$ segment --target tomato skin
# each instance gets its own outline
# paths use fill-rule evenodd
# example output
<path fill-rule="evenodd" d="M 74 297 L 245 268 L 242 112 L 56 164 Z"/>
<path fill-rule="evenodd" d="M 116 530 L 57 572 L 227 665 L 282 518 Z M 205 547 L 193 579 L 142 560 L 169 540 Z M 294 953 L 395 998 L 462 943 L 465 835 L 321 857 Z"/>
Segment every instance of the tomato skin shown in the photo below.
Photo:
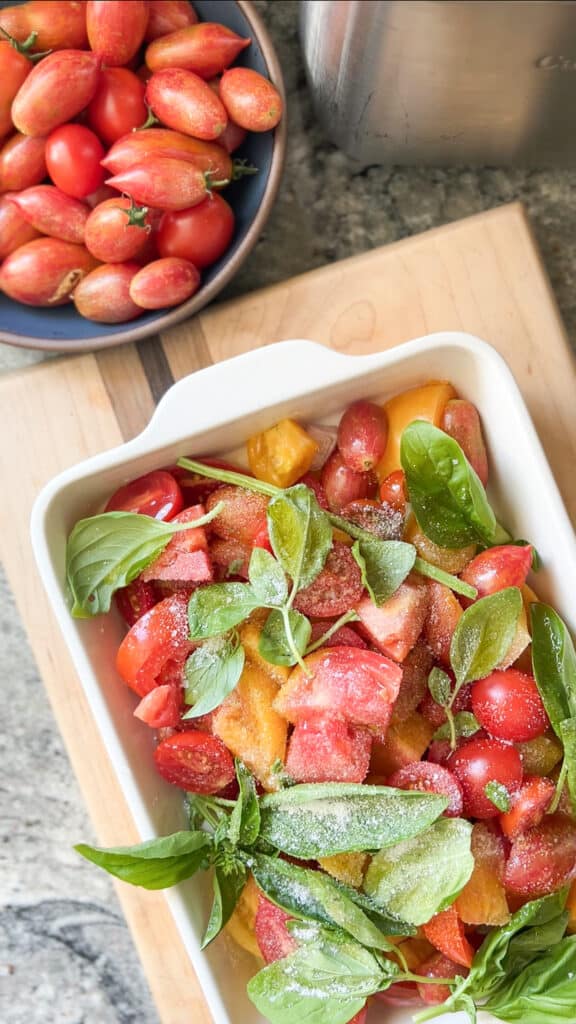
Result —
<path fill-rule="evenodd" d="M 164 470 L 156 470 L 141 476 L 120 487 L 110 498 L 104 511 L 125 511 L 149 516 L 162 521 L 169 521 L 179 514 L 183 507 L 183 499 L 182 492 L 175 478 L 168 472 Z"/>
<path fill-rule="evenodd" d="M 101 265 L 86 276 L 75 289 L 73 298 L 77 311 L 85 318 L 104 323 L 119 323 L 128 321 L 140 315 L 142 311 L 131 299 L 129 293 L 130 282 L 141 266 L 134 262 L 121 262 Z"/>
<path fill-rule="evenodd" d="M 158 250 L 162 256 L 177 256 L 188 260 L 200 269 L 208 268 L 221 257 L 228 248 L 233 238 L 235 223 L 234 213 L 226 200 L 216 193 L 212 193 L 199 204 L 191 208 L 165 213 L 160 221 L 157 238 Z"/>
<path fill-rule="evenodd" d="M 192 792 L 210 795 L 217 793 L 234 780 L 235 774 L 234 762 L 230 753 L 222 741 L 217 736 L 192 730 L 179 733 L 162 741 L 157 747 L 154 753 L 154 759 L 158 772 L 167 782 Z"/>
<path fill-rule="evenodd" d="M 274 128 L 280 121 L 283 111 L 283 103 L 279 92 L 269 80 L 252 69 L 241 67 L 236 67 L 225 71 L 222 77 L 219 90 L 221 99 L 230 118 L 241 127 L 249 131 L 262 132 Z"/>
<path fill-rule="evenodd" d="M 330 511 L 339 512 L 352 501 L 373 497 L 375 490 L 376 481 L 372 472 L 358 473 L 347 466 L 340 452 L 336 449 L 327 460 L 322 470 L 321 481 L 325 491 Z"/>
<path fill-rule="evenodd" d="M 107 263 L 115 263 L 130 260 L 137 256 L 147 243 L 151 226 L 151 216 L 147 213 L 138 217 L 138 223 L 131 224 L 129 213 L 133 206 L 129 199 L 118 196 L 104 201 L 94 208 L 88 217 L 85 227 L 85 245 L 95 258 Z"/>
<path fill-rule="evenodd" d="M 261 531 L 266 525 L 266 511 L 269 500 L 264 496 L 254 492 L 250 492 L 234 485 L 225 485 L 212 492 L 206 499 L 206 512 L 210 511 L 222 501 L 223 507 L 211 524 L 211 528 L 216 535 L 226 540 L 237 540 L 243 543 L 252 544 Z"/>
<path fill-rule="evenodd" d="M 157 678 L 169 661 L 187 655 L 192 648 L 188 635 L 189 631 L 187 610 L 188 600 L 186 595 L 176 594 L 162 600 L 137 620 L 123 639 L 119 647 L 116 658 L 116 668 L 123 681 L 142 698 L 155 687 Z"/>
<path fill-rule="evenodd" d="M 457 817 L 462 814 L 463 804 L 463 791 L 460 783 L 453 773 L 446 768 L 441 766 L 422 761 L 418 761 L 400 768 L 388 778 L 387 785 L 398 789 L 441 794 L 449 800 L 448 806 L 444 812 L 446 817 Z"/>
<path fill-rule="evenodd" d="M 0 288 L 10 297 L 27 305 L 56 306 L 71 301 L 72 294 L 82 280 L 96 265 L 94 258 L 83 246 L 52 238 L 37 238 L 23 245 L 8 256 L 0 268 Z"/>
<path fill-rule="evenodd" d="M 347 407 L 338 424 L 337 445 L 346 464 L 355 472 L 364 472 L 374 468 L 383 457 L 387 438 L 387 422 L 383 409 L 374 403 L 360 399 Z"/>
<path fill-rule="evenodd" d="M 389 474 L 380 484 L 380 500 L 405 515 L 407 498 L 404 470 L 396 470 Z"/>
<path fill-rule="evenodd" d="M 211 141 L 218 138 L 225 129 L 228 118 L 223 104 L 219 98 L 204 80 L 192 72 L 183 69 L 171 68 L 155 72 L 148 83 L 146 90 L 146 100 L 153 112 L 166 126 L 203 140 Z"/>
<path fill-rule="evenodd" d="M 107 180 L 106 183 L 120 191 L 128 193 L 138 203 L 164 210 L 178 210 L 193 206 L 203 201 L 208 193 L 208 188 L 205 174 L 197 167 L 187 161 L 153 154 L 144 161 L 134 164 L 125 171 Z"/>
<path fill-rule="evenodd" d="M 487 485 L 489 472 L 488 459 L 479 415 L 475 406 L 470 402 L 459 399 L 450 399 L 446 404 L 439 427 L 456 440 L 484 486 Z"/>
<path fill-rule="evenodd" d="M 37 185 L 18 194 L 13 200 L 26 220 L 38 231 L 51 237 L 78 244 L 82 244 L 84 240 L 84 231 L 89 212 L 87 205 L 71 197 L 52 185 Z"/>
<path fill-rule="evenodd" d="M 574 876 L 576 863 L 576 823 L 572 818 L 562 814 L 549 815 L 537 826 L 519 836 L 512 844 L 505 871 L 504 882 L 507 890 L 515 895 L 532 899 L 538 898 L 561 888 Z"/>
<path fill-rule="evenodd" d="M 86 11 L 86 22 L 89 45 L 94 52 L 106 66 L 118 66 L 127 64 L 137 52 L 143 40 L 148 21 L 148 7 L 144 0 L 88 0 Z"/>
<path fill-rule="evenodd" d="M 234 153 L 244 142 L 247 136 L 246 130 L 238 125 L 229 118 L 227 125 L 219 138 L 219 142 L 226 150 L 230 154 Z"/>
<path fill-rule="evenodd" d="M 139 127 L 146 121 L 147 111 L 144 99 L 145 86 L 133 72 L 124 67 L 108 67 L 102 69 L 99 83 L 95 94 L 87 109 L 87 119 L 89 125 L 102 141 L 110 145 L 129 132 Z"/>
<path fill-rule="evenodd" d="M 198 18 L 189 0 L 148 0 L 149 12 L 149 18 L 144 39 L 148 42 L 197 22 Z"/>
<path fill-rule="evenodd" d="M 38 35 L 31 49 L 32 53 L 65 49 L 81 49 L 87 46 L 86 15 L 86 0 L 59 0 L 58 4 L 51 0 L 29 0 L 23 4 L 0 9 L 0 27 L 20 42 L 24 42 L 33 31 Z"/>
<path fill-rule="evenodd" d="M 115 593 L 115 602 L 119 612 L 126 623 L 130 627 L 157 603 L 155 592 L 152 584 L 143 582 L 139 577 Z"/>
<path fill-rule="evenodd" d="M 0 261 L 5 259 L 8 255 L 27 243 L 38 237 L 38 232 L 25 220 L 15 204 L 10 200 L 14 197 L 11 192 L 0 196 Z"/>
<path fill-rule="evenodd" d="M 40 137 L 34 138 L 17 132 L 7 140 L 0 151 L 0 192 L 20 191 L 41 183 L 47 174 L 45 158 L 45 139 Z"/>
<path fill-rule="evenodd" d="M 147 48 L 145 58 L 147 66 L 154 72 L 168 68 L 182 68 L 193 72 L 203 79 L 209 79 L 220 73 L 232 63 L 243 49 L 250 45 L 251 40 L 240 36 L 222 24 L 206 22 L 202 22 L 178 30 L 154 41 Z"/>
<path fill-rule="evenodd" d="M 12 106 L 12 119 L 16 129 L 26 135 L 45 136 L 59 126 L 72 119 L 88 105 L 96 90 L 99 78 L 99 58 L 91 52 L 70 49 L 57 51 L 47 56 L 34 67 L 17 93 Z"/>
<path fill-rule="evenodd" d="M 398 540 L 402 539 L 404 523 L 404 516 L 387 504 L 368 499 L 351 501 L 342 508 L 341 515 L 351 522 L 382 540 Z"/>
<path fill-rule="evenodd" d="M 418 974 L 432 978 L 450 978 L 467 974 L 467 970 L 441 953 L 436 953 L 429 958 L 418 967 Z M 420 998 L 426 1005 L 434 1005 L 443 1003 L 449 998 L 451 991 L 448 985 L 419 983 L 417 987 Z"/>
<path fill-rule="evenodd" d="M 532 546 L 501 545 L 486 550 L 475 556 L 464 569 L 461 575 L 462 579 L 478 589 L 478 598 L 486 596 L 511 586 L 520 587 L 524 585 L 531 568 L 532 558 Z"/>
<path fill-rule="evenodd" d="M 27 57 L 19 52 L 6 40 L 0 40 L 0 138 L 10 132 L 12 125 L 11 109 L 13 101 L 21 86 L 32 70 L 33 65 Z"/>
<path fill-rule="evenodd" d="M 510 810 L 500 815 L 499 819 L 500 827 L 507 838 L 513 840 L 529 829 L 539 825 L 551 804 L 555 793 L 555 784 L 550 778 L 536 776 L 525 778 L 519 791 L 512 797 Z"/>
<path fill-rule="evenodd" d="M 232 177 L 232 161 L 224 149 L 218 143 L 202 141 L 169 129 L 159 128 L 151 128 L 129 133 L 117 141 L 108 152 L 102 162 L 104 166 L 115 174 L 121 173 L 136 163 L 140 163 L 153 154 L 171 157 L 187 161 L 210 174 L 211 181 L 230 181 Z"/>
<path fill-rule="evenodd" d="M 104 155 L 104 148 L 95 134 L 83 125 L 73 124 L 65 124 L 55 129 L 46 140 L 46 161 L 48 172 L 54 184 L 69 195 L 78 198 L 83 198 L 96 190 L 104 184 L 105 172 L 99 163 Z"/>
<path fill-rule="evenodd" d="M 503 671 L 495 670 L 487 677 L 474 683 L 472 687 L 472 709 L 479 723 L 493 736 L 499 739 L 515 742 L 524 742 L 535 738 L 544 734 L 549 726 L 549 721 L 534 678 L 513 668 Z"/>
<path fill-rule="evenodd" d="M 487 782 L 496 781 L 504 785 L 510 794 L 518 790 L 522 781 L 522 764 L 518 750 L 497 740 L 474 738 L 457 749 L 448 759 L 446 767 L 455 774 L 462 787 L 464 795 L 464 816 L 486 819 L 498 816 L 500 812 L 484 793 Z"/>
<path fill-rule="evenodd" d="M 132 280 L 130 286 L 130 296 L 135 303 L 144 309 L 159 309 L 178 305 L 191 297 L 200 287 L 200 273 L 190 261 L 174 257 L 168 257 L 150 262 L 139 271 Z"/>
<path fill-rule="evenodd" d="M 298 592 L 293 603 L 295 609 L 308 616 L 324 618 L 336 618 L 354 606 L 360 599 L 364 589 L 360 569 L 347 545 L 336 541 L 329 553 L 324 566 L 314 581 L 307 587 Z"/>

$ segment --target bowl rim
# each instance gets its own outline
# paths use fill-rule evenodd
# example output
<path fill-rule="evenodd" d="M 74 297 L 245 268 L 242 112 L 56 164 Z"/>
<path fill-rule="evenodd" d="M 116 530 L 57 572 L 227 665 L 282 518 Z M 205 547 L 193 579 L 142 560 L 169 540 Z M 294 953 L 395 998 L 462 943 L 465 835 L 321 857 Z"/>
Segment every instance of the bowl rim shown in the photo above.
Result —
<path fill-rule="evenodd" d="M 274 138 L 270 168 L 261 204 L 241 243 L 229 260 L 208 284 L 202 287 L 192 298 L 168 311 L 151 324 L 131 326 L 100 338 L 87 339 L 79 336 L 65 339 L 26 336 L 0 329 L 0 342 L 20 348 L 50 352 L 86 353 L 137 341 L 160 334 L 167 329 L 193 316 L 211 302 L 214 297 L 230 282 L 254 247 L 269 216 L 279 189 L 284 165 L 287 137 L 286 94 L 282 70 L 269 32 L 252 0 L 235 0 L 238 7 L 249 22 L 260 47 L 271 80 L 281 94 L 285 113 L 274 131 Z"/>

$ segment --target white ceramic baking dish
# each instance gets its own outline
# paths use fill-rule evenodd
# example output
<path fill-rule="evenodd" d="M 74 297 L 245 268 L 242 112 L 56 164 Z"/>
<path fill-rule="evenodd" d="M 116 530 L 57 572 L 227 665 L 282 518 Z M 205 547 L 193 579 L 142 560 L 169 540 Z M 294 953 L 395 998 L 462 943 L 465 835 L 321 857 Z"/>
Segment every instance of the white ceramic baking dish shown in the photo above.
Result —
<path fill-rule="evenodd" d="M 307 421 L 335 422 L 342 407 L 360 397 L 383 399 L 432 378 L 446 378 L 480 409 L 490 453 L 491 469 L 490 496 L 501 520 L 519 537 L 529 538 L 536 546 L 544 563 L 537 582 L 539 594 L 558 608 L 574 630 L 576 625 L 573 591 L 576 574 L 576 547 L 572 528 L 528 412 L 507 365 L 490 346 L 467 334 L 439 333 L 378 354 L 357 357 L 339 354 L 308 341 L 290 341 L 249 353 L 189 376 L 173 386 L 160 403 L 148 427 L 134 440 L 64 471 L 44 488 L 35 504 L 32 517 L 32 541 L 40 573 L 77 669 L 79 677 L 142 839 L 185 827 L 180 791 L 164 783 L 155 773 L 151 755 L 154 740 L 149 730 L 132 716 L 136 696 L 118 680 L 114 667 L 115 652 L 125 629 L 115 614 L 89 621 L 72 619 L 67 608 L 64 581 L 65 538 L 76 520 L 101 509 L 104 500 L 124 481 L 175 461 L 181 455 L 231 453 L 249 436 L 288 415 Z M 169 903 L 217 1024 L 257 1024 L 261 1019 L 245 995 L 246 983 L 257 963 L 222 937 L 203 954 L 198 945 L 207 916 L 208 887 L 200 876 L 166 893 Z M 409 1011 L 375 1007 L 370 1019 L 405 1024 L 412 1018 Z"/>

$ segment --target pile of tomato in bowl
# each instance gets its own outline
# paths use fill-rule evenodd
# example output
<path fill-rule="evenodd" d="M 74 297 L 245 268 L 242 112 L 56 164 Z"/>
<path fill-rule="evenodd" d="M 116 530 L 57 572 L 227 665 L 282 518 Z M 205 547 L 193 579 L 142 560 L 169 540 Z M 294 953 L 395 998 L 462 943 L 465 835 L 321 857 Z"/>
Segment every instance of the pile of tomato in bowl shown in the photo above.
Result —
<path fill-rule="evenodd" d="M 1 108 L 0 141 L 0 312 L 3 340 L 32 347 L 96 347 L 144 336 L 190 315 L 210 300 L 235 272 L 258 237 L 276 192 L 283 157 L 284 135 L 281 75 L 265 29 L 250 4 L 201 2 L 193 6 L 185 0 L 133 0 L 129 3 L 71 0 L 32 0 L 0 9 Z"/>

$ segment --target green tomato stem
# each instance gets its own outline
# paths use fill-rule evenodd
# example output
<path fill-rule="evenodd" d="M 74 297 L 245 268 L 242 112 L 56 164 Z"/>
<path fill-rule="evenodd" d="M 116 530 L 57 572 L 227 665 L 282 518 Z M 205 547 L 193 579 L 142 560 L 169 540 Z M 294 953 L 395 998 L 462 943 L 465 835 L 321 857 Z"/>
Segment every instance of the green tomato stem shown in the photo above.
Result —
<path fill-rule="evenodd" d="M 305 675 L 309 678 L 312 674 L 308 669 L 303 659 L 296 646 L 292 632 L 289 619 L 289 605 L 287 604 L 280 609 L 283 619 L 286 636 L 291 653 L 297 663 L 301 668 Z"/>
<path fill-rule="evenodd" d="M 477 597 L 477 590 L 457 577 L 440 569 L 423 559 L 417 556 L 414 563 L 414 570 L 420 574 L 443 584 L 450 588 L 454 592 L 473 600 Z"/>
<path fill-rule="evenodd" d="M 319 648 L 329 639 L 344 625 L 353 621 L 358 621 L 358 614 L 353 610 L 349 610 L 333 623 L 331 627 L 317 640 L 306 648 L 305 655 L 309 655 Z"/>
<path fill-rule="evenodd" d="M 178 460 L 177 465 L 201 476 L 216 480 L 224 483 L 242 487 L 269 497 L 275 497 L 283 492 L 281 488 L 241 473 L 206 465 L 200 462 L 183 457 Z"/>

